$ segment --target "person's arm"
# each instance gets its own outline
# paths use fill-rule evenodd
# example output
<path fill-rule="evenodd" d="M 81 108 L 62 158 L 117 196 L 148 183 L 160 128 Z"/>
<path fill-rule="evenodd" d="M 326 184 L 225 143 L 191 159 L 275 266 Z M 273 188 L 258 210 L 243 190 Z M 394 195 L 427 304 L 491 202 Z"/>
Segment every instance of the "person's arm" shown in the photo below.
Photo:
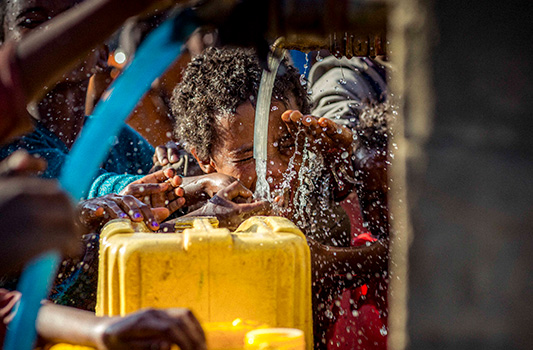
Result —
<path fill-rule="evenodd" d="M 33 31 L 18 44 L 16 56 L 20 67 L 21 80 L 24 92 L 29 101 L 39 98 L 45 92 L 42 87 L 52 85 L 64 73 L 69 71 L 77 64 L 78 60 L 84 58 L 90 50 L 110 36 L 127 18 L 149 10 L 158 4 L 162 6 L 180 2 L 180 0 L 173 1 L 149 0 L 130 0 L 126 2 L 119 0 L 88 0 L 61 14 L 49 22 L 40 30 Z"/>
<path fill-rule="evenodd" d="M 183 350 L 189 350 L 206 349 L 204 332 L 195 316 L 187 309 L 145 309 L 123 317 L 97 317 L 91 312 L 63 306 L 47 303 L 40 308 L 37 321 L 37 330 L 42 343 L 68 343 L 93 347 L 100 350 L 144 348 L 170 349 L 170 345 L 177 345 Z"/>
<path fill-rule="evenodd" d="M 324 284 L 333 286 L 339 283 L 346 285 L 358 284 L 357 278 L 365 278 L 385 271 L 388 265 L 388 240 L 384 239 L 380 240 L 356 247 L 337 247 L 327 246 L 309 238 L 308 243 L 310 247 L 313 278 L 318 285 Z"/>

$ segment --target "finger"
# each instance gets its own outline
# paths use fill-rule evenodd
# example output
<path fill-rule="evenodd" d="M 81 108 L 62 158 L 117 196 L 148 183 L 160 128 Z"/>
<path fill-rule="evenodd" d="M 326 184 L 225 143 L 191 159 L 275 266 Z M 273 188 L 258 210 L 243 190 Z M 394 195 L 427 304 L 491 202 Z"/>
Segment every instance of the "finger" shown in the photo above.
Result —
<path fill-rule="evenodd" d="M 168 179 L 172 179 L 175 175 L 176 177 L 176 172 L 173 168 L 163 169 L 163 174 L 166 178 L 168 181 Z"/>
<path fill-rule="evenodd" d="M 169 163 L 167 155 L 167 148 L 162 146 L 158 146 L 157 148 L 156 146 L 156 151 L 155 153 L 157 157 L 158 162 L 163 166 L 164 166 Z"/>
<path fill-rule="evenodd" d="M 239 196 L 246 198 L 252 197 L 253 193 L 248 189 L 242 185 L 241 181 L 236 181 L 224 189 L 218 192 L 217 195 L 218 196 L 225 199 L 230 201 Z"/>
<path fill-rule="evenodd" d="M 284 112 L 281 117 L 287 127 L 288 130 L 290 134 L 295 135 L 298 133 L 298 129 L 297 125 L 293 122 L 291 118 L 291 113 L 294 111 L 292 110 L 288 110 Z"/>
<path fill-rule="evenodd" d="M 170 308 L 165 310 L 170 317 L 175 318 L 181 318 L 186 317 L 187 322 L 190 330 L 196 334 L 196 338 L 199 343 L 205 343 L 206 339 L 204 331 L 200 323 L 196 317 L 193 312 L 187 309 L 177 308 Z"/>
<path fill-rule="evenodd" d="M 185 194 L 185 192 L 183 188 L 181 187 L 179 187 L 175 189 L 172 193 L 176 195 L 174 196 L 183 197 Z"/>
<path fill-rule="evenodd" d="M 178 345 L 181 350 L 192 350 L 196 349 L 193 344 L 194 343 L 186 325 L 184 325 L 184 321 L 180 317 L 180 319 L 175 320 L 175 324 L 170 328 L 169 333 L 169 337 L 171 341 Z"/>
<path fill-rule="evenodd" d="M 105 212 L 111 219 L 122 218 L 127 218 L 128 216 L 116 202 L 110 200 L 102 203 L 102 207 L 104 208 Z"/>
<path fill-rule="evenodd" d="M 170 214 L 173 213 L 178 210 L 184 206 L 186 202 L 185 198 L 181 197 L 179 197 L 179 198 L 173 201 L 170 201 L 167 206 L 167 207 L 170 212 Z"/>
<path fill-rule="evenodd" d="M 170 142 L 168 143 L 167 144 L 167 156 L 170 163 L 175 163 L 179 161 L 180 159 L 179 153 L 179 149 L 176 143 L 174 142 Z"/>
<path fill-rule="evenodd" d="M 183 181 L 181 177 L 176 175 L 170 178 L 170 183 L 173 187 L 177 187 L 181 185 Z"/>
<path fill-rule="evenodd" d="M 144 183 L 142 184 L 130 184 L 124 194 L 131 195 L 140 198 L 151 195 L 160 193 L 165 192 L 169 189 L 171 185 L 167 183 Z"/>
<path fill-rule="evenodd" d="M 248 217 L 256 215 L 266 215 L 270 213 L 271 207 L 269 202 L 263 201 L 258 201 L 253 203 L 241 204 L 239 206 L 240 212 L 246 216 L 244 217 Z"/>
<path fill-rule="evenodd" d="M 352 144 L 353 140 L 353 134 L 346 126 L 339 125 L 332 120 L 323 117 L 319 119 L 318 123 L 324 130 L 329 137 L 338 144 L 342 146 L 347 148 Z"/>
<path fill-rule="evenodd" d="M 290 114 L 290 119 L 291 119 L 293 123 L 298 124 L 298 123 L 302 123 L 303 119 L 303 115 L 300 111 L 296 110 L 293 110 Z"/>
<path fill-rule="evenodd" d="M 168 169 L 163 169 L 165 170 L 160 170 L 148 175 L 147 175 L 140 179 L 132 183 L 132 184 L 153 183 L 162 183 L 166 181 L 174 175 L 173 172 L 171 176 L 167 176 L 166 173 L 168 174 Z"/>
<path fill-rule="evenodd" d="M 129 195 L 125 195 L 115 201 L 122 207 L 122 208 L 130 217 L 132 221 L 138 222 L 143 220 L 143 215 L 139 205 L 145 205 L 134 197 Z"/>
<path fill-rule="evenodd" d="M 99 204 L 90 200 L 88 201 L 83 201 L 78 204 L 78 215 L 81 222 L 82 223 L 89 226 L 100 220 L 104 214 L 104 209 Z"/>
<path fill-rule="evenodd" d="M 205 349 L 205 335 L 198 323 L 192 312 L 188 311 L 187 315 L 182 320 L 182 325 L 183 333 L 188 336 L 191 343 L 192 349 Z"/>
<path fill-rule="evenodd" d="M 138 205 L 142 213 L 144 220 L 145 224 L 152 230 L 154 231 L 158 230 L 160 226 L 158 221 L 155 219 L 154 215 L 151 210 L 152 209 L 150 206 L 146 205 L 143 203 L 142 205 Z"/>

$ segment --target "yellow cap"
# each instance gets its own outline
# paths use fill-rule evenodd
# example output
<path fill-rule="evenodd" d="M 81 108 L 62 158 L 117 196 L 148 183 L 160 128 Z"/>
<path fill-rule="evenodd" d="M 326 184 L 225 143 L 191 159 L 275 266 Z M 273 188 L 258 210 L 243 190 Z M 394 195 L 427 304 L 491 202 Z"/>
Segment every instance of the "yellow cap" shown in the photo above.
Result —
<path fill-rule="evenodd" d="M 305 344 L 304 333 L 302 330 L 291 328 L 268 328 L 266 329 L 257 329 L 247 333 L 245 339 L 245 349 L 250 350 L 305 350 Z"/>

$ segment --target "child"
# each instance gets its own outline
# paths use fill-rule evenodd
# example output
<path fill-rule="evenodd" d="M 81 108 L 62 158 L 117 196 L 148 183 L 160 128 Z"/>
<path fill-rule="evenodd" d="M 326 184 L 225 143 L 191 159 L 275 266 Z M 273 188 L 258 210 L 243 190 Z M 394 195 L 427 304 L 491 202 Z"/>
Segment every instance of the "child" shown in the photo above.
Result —
<path fill-rule="evenodd" d="M 346 215 L 337 202 L 345 197 L 354 186 L 353 171 L 350 160 L 354 151 L 352 131 L 327 119 L 310 116 L 307 93 L 300 83 L 300 76 L 285 60 L 280 67 L 274 87 L 269 123 L 267 173 L 270 190 L 277 194 L 282 206 L 278 211 L 299 225 L 307 235 L 312 257 L 315 325 L 315 346 L 322 349 L 327 341 L 325 333 L 330 322 L 330 310 L 324 306 L 341 292 L 345 286 L 364 283 L 366 276 L 381 272 L 387 264 L 387 246 L 379 241 L 359 247 L 350 247 L 350 229 Z M 234 225 L 260 207 L 262 203 L 231 203 L 251 198 L 257 182 L 253 152 L 253 137 L 256 101 L 262 71 L 253 50 L 224 49 L 208 49 L 193 59 L 185 71 L 182 83 L 176 87 L 172 103 L 177 122 L 176 133 L 198 161 L 204 172 L 226 174 L 240 181 L 218 194 L 195 214 L 210 215 L 224 213 L 223 220 Z M 236 220 L 228 220 L 232 213 Z"/>

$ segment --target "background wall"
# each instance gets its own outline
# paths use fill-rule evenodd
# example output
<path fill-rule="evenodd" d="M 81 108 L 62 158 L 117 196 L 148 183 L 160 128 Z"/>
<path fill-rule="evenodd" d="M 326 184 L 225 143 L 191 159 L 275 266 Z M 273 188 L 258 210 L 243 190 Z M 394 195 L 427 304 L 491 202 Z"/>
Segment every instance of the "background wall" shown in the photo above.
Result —
<path fill-rule="evenodd" d="M 406 0 L 397 2 L 391 20 L 391 56 L 399 69 L 393 77 L 397 95 L 401 95 L 399 122 L 402 124 L 396 136 L 399 148 L 393 184 L 396 237 L 393 270 L 393 292 L 391 344 L 394 348 L 432 349 L 533 349 L 533 86 L 532 75 L 533 47 L 530 2 L 513 0 L 502 2 L 451 0 Z M 398 265 L 409 266 L 408 276 Z"/>

